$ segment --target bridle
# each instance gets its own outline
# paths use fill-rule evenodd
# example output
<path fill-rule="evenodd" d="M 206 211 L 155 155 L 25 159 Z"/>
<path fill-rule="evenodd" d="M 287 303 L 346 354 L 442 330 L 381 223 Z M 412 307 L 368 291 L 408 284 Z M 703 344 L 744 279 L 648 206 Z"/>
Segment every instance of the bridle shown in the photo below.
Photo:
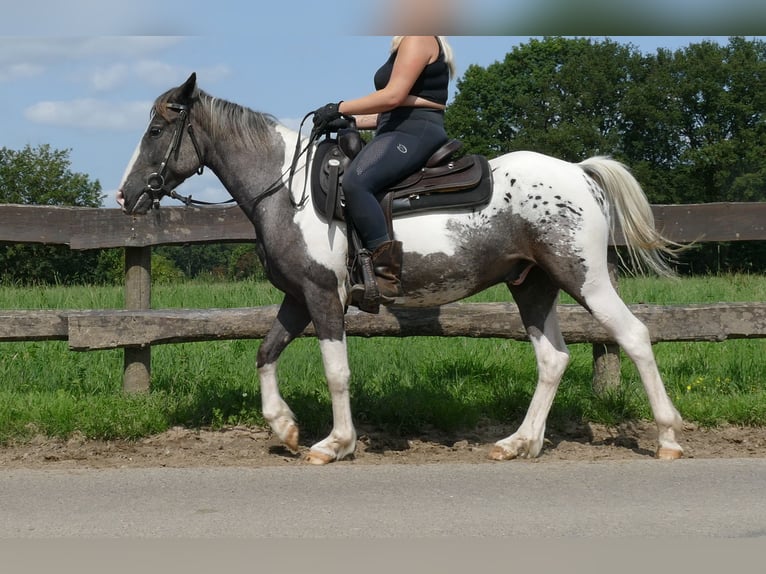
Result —
<path fill-rule="evenodd" d="M 191 141 L 196 153 L 199 163 L 196 174 L 201 175 L 204 169 L 203 159 L 189 116 L 190 105 L 169 102 L 164 104 L 167 108 L 179 112 L 178 117 L 174 120 L 175 130 L 162 162 L 158 171 L 152 173 L 148 176 L 144 193 L 148 194 L 151 199 L 153 209 L 159 209 L 161 197 L 168 196 L 183 202 L 187 206 L 194 205 L 213 206 L 236 202 L 234 198 L 220 202 L 207 202 L 193 199 L 189 196 L 182 196 L 173 189 L 169 190 L 165 187 L 165 175 L 171 155 L 177 161 L 184 132 L 188 132 Z M 301 139 L 300 135 L 306 119 L 314 113 L 310 112 L 304 116 L 300 126 L 291 165 L 268 187 L 246 203 L 256 203 L 283 187 L 283 177 L 288 176 L 287 188 L 291 190 L 293 177 L 296 171 L 299 159 L 302 155 L 307 154 L 306 165 L 310 163 L 311 152 L 313 144 L 324 132 L 315 128 L 312 132 L 306 145 L 301 149 Z M 308 198 L 306 191 L 306 179 L 302 196 L 297 203 L 290 194 L 290 203 L 297 208 L 304 206 Z"/>
<path fill-rule="evenodd" d="M 178 117 L 174 120 L 175 130 L 158 171 L 154 172 L 147 177 L 146 190 L 152 201 L 153 208 L 158 208 L 160 200 L 166 195 L 175 198 L 182 198 L 172 190 L 168 190 L 165 186 L 165 176 L 171 156 L 177 161 L 179 155 L 183 134 L 187 131 L 199 161 L 200 162 L 195 174 L 200 175 L 205 171 L 202 156 L 191 122 L 188 118 L 190 109 L 188 105 L 176 103 L 166 103 L 165 106 L 170 109 L 179 112 Z M 191 203 L 191 197 L 187 198 Z"/>

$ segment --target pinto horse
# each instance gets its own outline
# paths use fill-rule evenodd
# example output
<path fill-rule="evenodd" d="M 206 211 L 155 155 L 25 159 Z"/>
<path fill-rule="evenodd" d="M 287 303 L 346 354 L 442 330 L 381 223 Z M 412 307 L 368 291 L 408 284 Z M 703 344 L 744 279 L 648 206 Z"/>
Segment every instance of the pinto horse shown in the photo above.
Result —
<path fill-rule="evenodd" d="M 402 297 L 393 304 L 402 307 L 434 307 L 460 300 L 496 284 L 505 283 L 512 294 L 536 354 L 538 383 L 524 419 L 515 433 L 494 443 L 489 457 L 498 460 L 539 456 L 543 446 L 546 420 L 569 357 L 557 318 L 556 301 L 561 289 L 591 313 L 636 364 L 658 428 L 658 458 L 674 459 L 683 454 L 676 437 L 683 422 L 667 393 L 656 364 L 647 328 L 631 313 L 611 284 L 606 261 L 613 216 L 619 221 L 632 259 L 640 266 L 662 274 L 672 273 L 667 262 L 675 246 L 655 230 L 651 209 L 639 184 L 622 164 L 604 157 L 593 157 L 576 164 L 532 152 L 513 152 L 490 160 L 494 193 L 486 207 L 407 215 L 394 220 L 395 237 L 403 243 Z M 116 197 L 126 214 L 144 214 L 185 180 L 206 167 L 212 170 L 255 227 L 257 250 L 270 281 L 285 294 L 274 323 L 260 345 L 257 356 L 263 415 L 281 441 L 294 452 L 298 449 L 298 429 L 292 412 L 278 390 L 277 363 L 283 349 L 313 321 L 331 397 L 333 426 L 329 436 L 311 446 L 306 461 L 322 465 L 351 455 L 357 446 L 349 395 L 350 374 L 344 320 L 350 290 L 347 257 L 349 245 L 346 224 L 319 216 L 305 187 L 310 168 L 304 155 L 291 152 L 312 144 L 270 116 L 211 96 L 198 88 L 195 73 L 185 83 L 160 95 L 154 103 L 149 124 L 127 168 Z"/>

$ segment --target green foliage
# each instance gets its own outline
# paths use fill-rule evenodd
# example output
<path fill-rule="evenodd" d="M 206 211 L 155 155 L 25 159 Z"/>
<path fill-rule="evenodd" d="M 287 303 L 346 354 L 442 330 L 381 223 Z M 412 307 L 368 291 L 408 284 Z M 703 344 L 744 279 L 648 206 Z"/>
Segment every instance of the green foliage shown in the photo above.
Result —
<path fill-rule="evenodd" d="M 152 259 L 151 263 L 152 267 L 152 282 L 158 284 L 167 284 L 177 282 L 185 277 L 184 276 L 183 272 L 177 268 L 173 261 L 159 254 L 152 254 Z"/>
<path fill-rule="evenodd" d="M 28 145 L 23 150 L 15 151 L 4 147 L 0 149 L 0 203 L 8 203 L 34 205 L 98 207 L 103 198 L 99 181 L 91 182 L 86 174 L 72 172 L 70 168 L 69 150 L 52 150 L 49 145 L 43 145 L 33 148 Z"/>
<path fill-rule="evenodd" d="M 71 172 L 68 150 L 55 150 L 46 144 L 35 148 L 28 146 L 19 151 L 0 148 L 0 203 L 59 206 L 99 207 L 103 198 L 99 181 L 92 182 L 85 174 Z M 62 246 L 24 244 L 8 245 L 0 245 L 0 283 L 8 285 L 108 283 L 122 283 L 124 266 L 122 250 L 113 249 L 78 252 Z M 154 282 L 166 282 L 206 275 L 219 279 L 242 279 L 264 276 L 253 244 L 209 244 L 174 247 L 168 246 L 155 249 L 152 258 Z"/>
<path fill-rule="evenodd" d="M 94 251 L 78 252 L 71 251 L 68 247 L 59 245 L 15 244 L 0 244 L 0 284 L 12 284 L 31 285 L 36 284 L 61 285 L 88 283 L 94 282 L 95 278 L 93 271 L 97 266 L 98 252 Z"/>
<path fill-rule="evenodd" d="M 610 153 L 619 143 L 619 105 L 630 79 L 630 69 L 638 57 L 634 50 L 611 41 L 597 42 L 586 39 L 547 38 L 516 47 L 502 62 L 496 62 L 485 69 L 472 65 L 457 84 L 458 92 L 446 115 L 446 126 L 451 135 L 463 140 L 471 151 L 491 155 L 522 149 L 530 149 L 572 161 L 597 153 Z"/>
<path fill-rule="evenodd" d="M 0 203 L 35 205 L 97 207 L 102 199 L 100 182 L 90 182 L 87 175 L 70 171 L 69 150 L 53 150 L 47 144 L 34 148 L 27 146 L 20 152 L 0 147 Z M 93 281 L 98 258 L 98 252 L 72 252 L 66 246 L 20 245 L 0 245 L 0 280 L 4 283 L 23 283 L 67 284 Z"/>
<path fill-rule="evenodd" d="M 733 37 L 726 47 L 706 41 L 672 53 L 664 49 L 643 59 L 640 71 L 626 96 L 625 107 L 625 158 L 642 179 L 653 201 L 660 203 L 702 203 L 720 201 L 755 201 L 764 199 L 764 164 L 762 160 L 766 137 L 763 116 L 766 105 L 766 43 Z"/>
<path fill-rule="evenodd" d="M 123 395 L 121 387 L 122 351 L 70 352 L 65 341 L 3 343 L 0 365 L 0 441 L 22 440 L 38 433 L 66 437 L 78 432 L 93 438 L 135 438 L 162 431 L 174 425 L 217 428 L 238 424 L 263 425 L 255 361 L 259 341 L 233 340 L 154 346 L 152 353 L 152 392 L 142 396 Z M 520 422 L 528 406 L 536 380 L 535 357 L 530 343 L 493 339 L 414 337 L 406 339 L 349 337 L 351 376 L 351 398 L 356 423 L 410 436 L 430 428 L 459 432 L 483 424 Z M 686 420 L 706 425 L 727 424 L 766 425 L 766 387 L 763 380 L 763 340 L 734 340 L 717 343 L 660 343 L 653 347 L 669 394 Z M 592 352 L 589 345 L 570 345 L 572 358 L 550 413 L 551 426 L 585 420 L 610 424 L 651 417 L 648 402 L 633 364 L 622 354 L 622 385 L 600 397 L 591 392 Z M 294 341 L 283 353 L 279 370 L 281 392 L 296 414 L 304 437 L 322 437 L 331 427 L 331 407 L 318 346 L 312 337 Z M 759 275 L 727 275 L 671 280 L 636 278 L 621 280 L 620 289 L 625 301 L 664 304 L 765 300 L 766 280 Z M 282 295 L 268 284 L 252 281 L 218 283 L 188 282 L 158 285 L 152 292 L 155 308 L 185 307 L 216 308 L 278 303 Z M 0 287 L 0 308 L 61 309 L 121 308 L 123 291 L 117 287 Z M 508 301 L 508 289 L 497 287 L 471 298 L 475 301 Z"/>
<path fill-rule="evenodd" d="M 251 278 L 264 279 L 265 277 L 262 266 L 257 256 L 254 243 L 244 244 L 211 244 L 175 246 L 164 246 L 157 248 L 155 252 L 174 264 L 177 269 L 187 278 L 207 277 L 217 280 L 225 279 L 232 280 L 239 280 Z"/>

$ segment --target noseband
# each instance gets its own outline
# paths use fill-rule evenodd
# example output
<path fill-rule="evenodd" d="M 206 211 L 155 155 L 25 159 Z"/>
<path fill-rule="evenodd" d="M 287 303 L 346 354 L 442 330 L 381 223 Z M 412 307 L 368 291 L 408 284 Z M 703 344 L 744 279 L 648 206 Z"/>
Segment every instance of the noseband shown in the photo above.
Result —
<path fill-rule="evenodd" d="M 199 176 L 203 173 L 204 167 L 201 152 L 194 133 L 192 124 L 188 119 L 190 109 L 188 105 L 167 102 L 166 107 L 179 113 L 175 121 L 175 131 L 158 170 L 147 177 L 146 190 L 152 200 L 152 208 L 158 208 L 161 198 L 166 195 L 173 197 L 174 192 L 165 188 L 165 176 L 171 155 L 177 162 L 184 131 L 188 133 L 200 164 L 196 171 Z"/>

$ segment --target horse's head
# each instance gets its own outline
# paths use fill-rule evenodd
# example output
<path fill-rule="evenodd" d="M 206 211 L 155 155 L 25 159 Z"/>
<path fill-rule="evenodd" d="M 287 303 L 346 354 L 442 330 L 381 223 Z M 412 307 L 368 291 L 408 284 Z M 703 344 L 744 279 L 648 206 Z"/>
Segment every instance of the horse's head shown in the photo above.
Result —
<path fill-rule="evenodd" d="M 169 90 L 155 101 L 149 124 L 128 165 L 117 193 L 117 200 L 127 214 L 141 214 L 158 205 L 163 196 L 168 195 L 187 178 L 196 173 L 201 173 L 203 165 L 203 155 L 191 123 L 192 106 L 199 96 L 194 72 L 181 86 Z"/>

